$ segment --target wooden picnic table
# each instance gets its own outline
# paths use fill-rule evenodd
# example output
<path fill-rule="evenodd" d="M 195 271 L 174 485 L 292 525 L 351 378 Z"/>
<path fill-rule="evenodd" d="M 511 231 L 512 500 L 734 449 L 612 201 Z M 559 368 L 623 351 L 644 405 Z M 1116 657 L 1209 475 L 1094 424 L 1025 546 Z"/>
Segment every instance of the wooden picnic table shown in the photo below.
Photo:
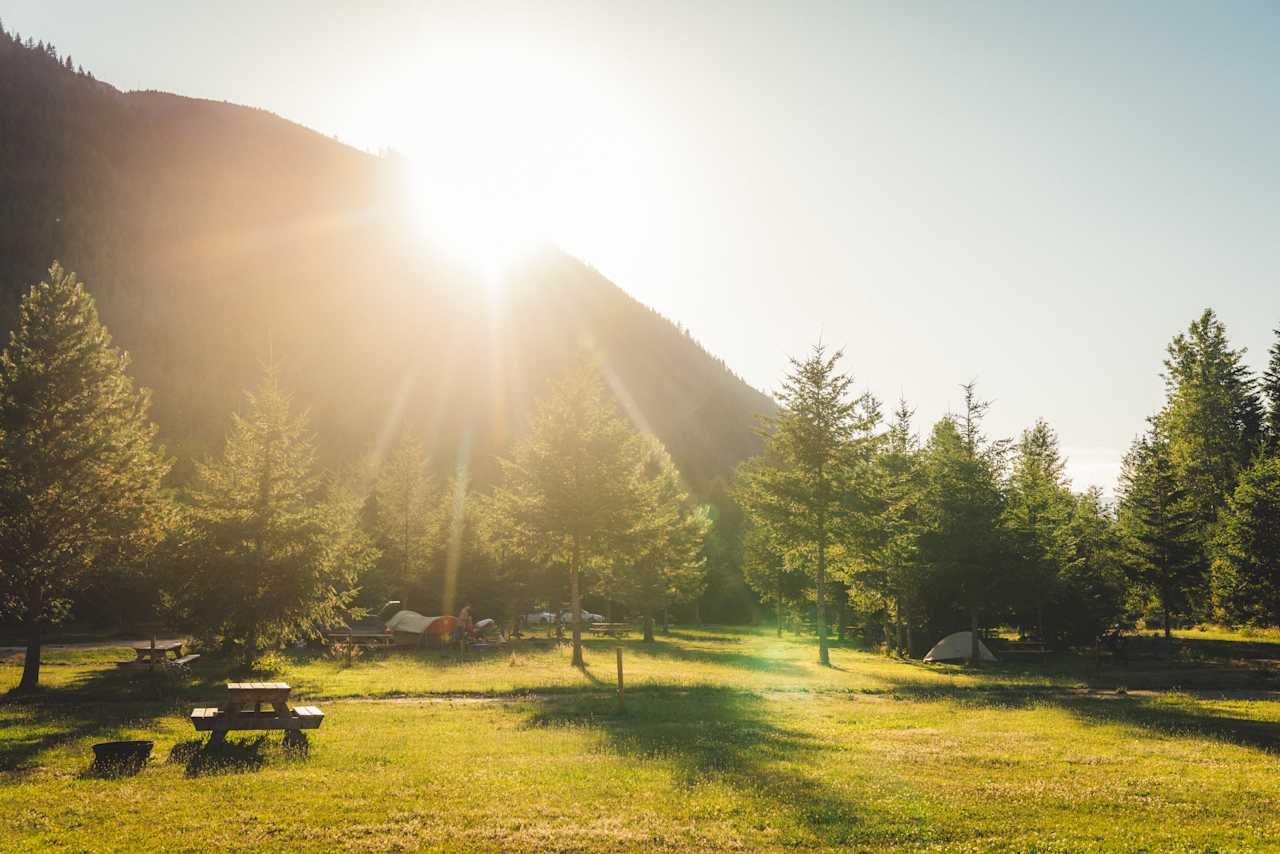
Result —
<path fill-rule="evenodd" d="M 165 659 L 168 653 L 172 652 L 175 659 L 181 657 L 181 651 L 184 644 L 180 641 L 172 641 L 168 642 L 158 642 L 153 644 L 145 642 L 131 644 L 139 661 L 149 661 L 155 659 Z"/>
<path fill-rule="evenodd" d="M 629 623 L 615 623 L 597 622 L 587 624 L 588 631 L 592 634 L 598 636 L 618 637 L 631 631 L 634 627 Z"/>
<path fill-rule="evenodd" d="M 340 643 L 361 646 L 388 646 L 393 643 L 394 635 L 389 631 L 361 630 L 334 630 L 326 633 L 326 639 L 333 643 Z"/>
<path fill-rule="evenodd" d="M 198 654 L 182 655 L 183 641 L 153 642 L 139 642 L 131 644 L 136 656 L 134 661 L 120 662 L 121 666 L 153 669 L 157 667 L 185 669 L 189 664 L 199 658 Z"/>
<path fill-rule="evenodd" d="M 312 706 L 290 708 L 288 704 L 291 686 L 284 682 L 227 682 L 227 700 L 225 708 L 211 707 L 193 709 L 191 719 L 196 731 L 210 731 L 209 745 L 216 745 L 223 742 L 229 730 L 284 730 L 286 744 L 305 745 L 307 739 L 301 730 L 319 728 L 325 715 L 319 708 Z M 271 707 L 264 711 L 263 705 Z"/>

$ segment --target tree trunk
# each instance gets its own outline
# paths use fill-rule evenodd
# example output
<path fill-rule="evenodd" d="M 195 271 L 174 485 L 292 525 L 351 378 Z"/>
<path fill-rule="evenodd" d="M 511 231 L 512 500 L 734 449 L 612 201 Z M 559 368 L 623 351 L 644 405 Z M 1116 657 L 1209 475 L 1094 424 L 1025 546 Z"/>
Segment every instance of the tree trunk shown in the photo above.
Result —
<path fill-rule="evenodd" d="M 826 543 L 825 524 L 825 519 L 820 519 L 820 532 L 818 546 L 818 558 L 816 588 L 816 617 L 819 646 L 819 664 L 825 666 L 830 666 L 830 659 L 828 647 L 825 607 L 825 547 Z"/>
<path fill-rule="evenodd" d="M 970 665 L 977 666 L 980 662 L 978 626 L 978 609 L 975 607 L 970 607 L 971 646 L 969 660 Z"/>
<path fill-rule="evenodd" d="M 571 591 L 572 644 L 573 648 L 571 666 L 580 667 L 585 667 L 581 644 L 581 614 L 579 585 L 578 544 L 575 537 L 571 560 L 570 573 Z"/>
<path fill-rule="evenodd" d="M 903 641 L 903 617 L 900 598 L 895 598 L 894 615 L 895 651 L 898 656 L 902 655 L 904 646 Z"/>
<path fill-rule="evenodd" d="M 247 630 L 244 654 L 244 665 L 246 669 L 251 670 L 257 657 L 258 649 L 258 636 L 256 622 Z"/>
<path fill-rule="evenodd" d="M 24 692 L 37 689 L 41 662 L 42 642 L 41 624 L 37 621 L 30 624 L 23 670 L 18 690 Z"/>
<path fill-rule="evenodd" d="M 908 658 L 914 658 L 915 645 L 914 640 L 914 633 L 912 623 L 907 620 L 906 627 L 906 654 Z"/>
<path fill-rule="evenodd" d="M 777 622 L 776 633 L 778 638 L 782 638 L 783 620 L 783 609 L 781 573 L 779 573 L 776 582 L 776 616 Z"/>
<path fill-rule="evenodd" d="M 694 599 L 694 626 L 700 627 L 703 625 L 701 616 L 700 605 L 700 600 Z"/>
<path fill-rule="evenodd" d="M 643 620 L 643 641 L 646 643 L 655 643 L 654 632 L 654 619 L 650 611 L 645 610 Z"/>

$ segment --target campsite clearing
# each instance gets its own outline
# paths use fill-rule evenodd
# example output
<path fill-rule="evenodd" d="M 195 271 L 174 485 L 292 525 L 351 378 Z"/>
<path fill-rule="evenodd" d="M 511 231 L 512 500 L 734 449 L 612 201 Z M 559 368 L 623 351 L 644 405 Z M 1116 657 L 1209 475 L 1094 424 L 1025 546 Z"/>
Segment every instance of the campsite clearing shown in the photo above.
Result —
<path fill-rule="evenodd" d="M 744 849 L 829 846 L 1070 850 L 1272 847 L 1280 832 L 1280 767 L 1271 748 L 1280 738 L 1280 707 L 1269 662 L 1280 655 L 1274 640 L 1219 637 L 1186 640 L 1172 663 L 1136 654 L 1129 668 L 1094 671 L 1090 660 L 1045 655 L 1033 665 L 999 663 L 974 674 L 952 665 L 927 666 L 836 647 L 830 671 L 816 667 L 813 644 L 763 632 L 703 629 L 675 632 L 652 646 L 626 639 L 628 713 L 618 716 L 611 696 L 614 641 L 588 641 L 586 670 L 570 669 L 564 651 L 547 643 L 519 648 L 513 666 L 506 651 L 468 657 L 423 650 L 372 655 L 350 664 L 310 654 L 287 659 L 280 673 L 303 703 L 326 701 L 327 720 L 304 758 L 259 735 L 231 736 L 221 750 L 205 751 L 187 719 L 192 700 L 220 690 L 226 673 L 206 654 L 178 694 L 152 700 L 110 661 L 52 658 L 50 687 L 35 702 L 9 698 L 0 708 L 0 847 L 330 849 L 334 847 L 615 850 L 619 848 Z M 154 739 L 153 761 L 136 776 L 102 780 L 88 772 L 92 742 L 131 738 Z M 17 682 L 18 666 L 0 666 L 0 691 Z"/>

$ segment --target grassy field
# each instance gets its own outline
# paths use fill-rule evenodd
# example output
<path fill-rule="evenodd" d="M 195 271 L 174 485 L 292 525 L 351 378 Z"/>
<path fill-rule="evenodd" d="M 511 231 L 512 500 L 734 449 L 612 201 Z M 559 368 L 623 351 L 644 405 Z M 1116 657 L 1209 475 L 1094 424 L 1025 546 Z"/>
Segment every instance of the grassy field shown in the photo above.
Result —
<path fill-rule="evenodd" d="M 205 751 L 185 717 L 193 704 L 216 700 L 226 672 L 207 655 L 187 686 L 160 685 L 119 672 L 112 664 L 133 654 L 113 647 L 53 653 L 39 698 L 0 701 L 0 846 L 7 850 L 167 848 L 537 850 L 861 848 L 971 850 L 1253 850 L 1280 847 L 1280 767 L 1273 749 L 1280 734 L 1280 694 L 1273 694 L 1280 641 L 1221 632 L 1184 633 L 1172 660 L 1154 656 L 1154 641 L 1135 649 L 1127 667 L 1066 656 L 979 670 L 898 661 L 837 647 L 830 670 L 815 666 L 812 643 L 747 630 L 675 631 L 650 648 L 626 641 L 627 709 L 620 714 L 614 698 L 614 643 L 592 642 L 583 672 L 570 667 L 566 650 L 537 640 L 492 655 L 402 651 L 359 658 L 350 666 L 313 653 L 281 657 L 277 673 L 328 715 L 305 756 L 284 750 L 279 735 L 233 737 L 224 750 Z M 152 762 L 134 777 L 102 778 L 90 769 L 91 743 L 114 738 L 155 739 Z M 0 692 L 17 683 L 20 657 L 0 661 Z"/>

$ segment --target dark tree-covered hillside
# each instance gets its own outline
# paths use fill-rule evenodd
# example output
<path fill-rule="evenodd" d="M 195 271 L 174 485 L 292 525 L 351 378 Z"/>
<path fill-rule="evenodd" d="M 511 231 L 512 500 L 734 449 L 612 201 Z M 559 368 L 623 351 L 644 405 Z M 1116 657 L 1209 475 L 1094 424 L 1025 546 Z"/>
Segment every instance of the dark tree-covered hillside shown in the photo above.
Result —
<path fill-rule="evenodd" d="M 133 357 L 137 381 L 154 389 L 154 414 L 182 479 L 190 476 L 192 459 L 219 450 L 227 416 L 268 361 L 280 363 L 281 381 L 310 410 L 325 459 L 334 464 L 389 445 L 402 434 L 421 440 L 435 464 L 452 472 L 463 458 L 481 484 L 493 477 L 493 456 L 524 431 L 533 398 L 585 348 L 595 351 L 624 410 L 659 436 L 696 492 L 758 449 L 752 421 L 773 402 L 741 381 L 681 330 L 575 259 L 549 248 L 513 274 L 506 298 L 494 302 L 475 278 L 432 257 L 406 216 L 398 158 L 371 156 L 261 110 L 155 92 L 124 93 L 75 70 L 53 50 L 18 45 L 11 35 L 0 35 L 0 332 L 10 329 L 19 295 L 56 259 L 87 281 L 105 322 Z"/>

